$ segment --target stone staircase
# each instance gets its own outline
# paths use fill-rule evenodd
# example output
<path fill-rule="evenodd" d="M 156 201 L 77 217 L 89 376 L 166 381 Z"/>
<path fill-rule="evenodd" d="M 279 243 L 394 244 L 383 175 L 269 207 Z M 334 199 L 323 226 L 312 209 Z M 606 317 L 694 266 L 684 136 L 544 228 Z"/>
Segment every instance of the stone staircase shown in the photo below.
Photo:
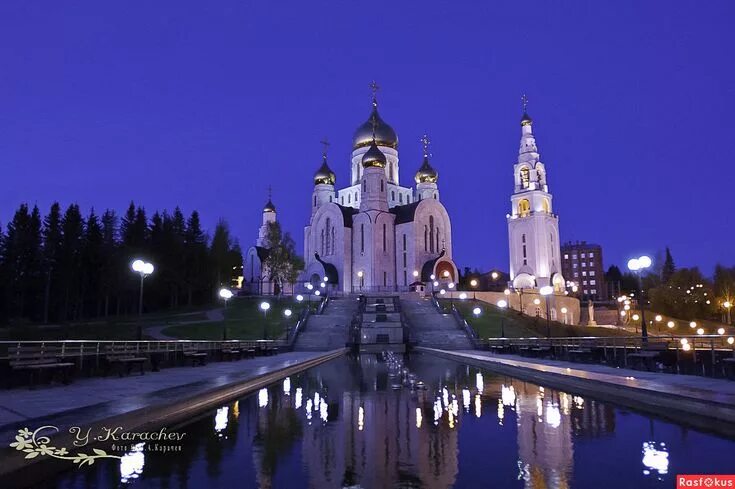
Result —
<path fill-rule="evenodd" d="M 401 307 L 408 319 L 410 326 L 411 341 L 420 346 L 450 350 L 473 349 L 472 344 L 463 330 L 459 328 L 454 318 L 449 314 L 441 314 L 433 305 L 430 298 L 408 297 L 402 296 L 401 301 Z"/>
<path fill-rule="evenodd" d="M 298 351 L 326 351 L 338 348 L 344 347 L 348 339 L 348 332 L 351 319 L 358 307 L 358 303 L 355 297 L 332 297 L 321 315 L 310 315 L 304 329 L 299 333 L 293 348 Z"/>

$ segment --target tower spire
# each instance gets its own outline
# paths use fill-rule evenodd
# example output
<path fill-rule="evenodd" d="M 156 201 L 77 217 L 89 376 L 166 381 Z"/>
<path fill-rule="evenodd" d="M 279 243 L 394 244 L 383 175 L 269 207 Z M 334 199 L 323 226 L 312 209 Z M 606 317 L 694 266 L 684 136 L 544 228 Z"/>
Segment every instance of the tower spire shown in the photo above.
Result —
<path fill-rule="evenodd" d="M 522 106 L 523 114 L 521 120 L 521 126 L 527 126 L 532 124 L 532 118 L 528 115 L 527 110 L 528 102 L 528 98 L 524 92 L 521 97 Z"/>
<path fill-rule="evenodd" d="M 371 90 L 372 94 L 372 103 L 374 107 L 377 107 L 378 103 L 377 102 L 377 92 L 380 88 L 376 81 L 374 80 L 370 82 L 369 86 Z"/>

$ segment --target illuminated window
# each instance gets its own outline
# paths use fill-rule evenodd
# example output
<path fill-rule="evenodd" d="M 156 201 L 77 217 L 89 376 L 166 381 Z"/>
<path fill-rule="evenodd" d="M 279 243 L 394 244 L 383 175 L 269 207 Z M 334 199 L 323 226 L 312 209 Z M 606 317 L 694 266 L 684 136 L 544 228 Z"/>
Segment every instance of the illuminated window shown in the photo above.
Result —
<path fill-rule="evenodd" d="M 520 173 L 521 187 L 525 189 L 529 188 L 530 177 L 530 173 L 528 167 L 525 167 L 521 168 Z"/>
<path fill-rule="evenodd" d="M 542 200 L 542 208 L 544 212 L 549 213 L 550 213 L 550 205 L 548 199 L 544 198 Z"/>
<path fill-rule="evenodd" d="M 527 199 L 523 199 L 519 201 L 518 206 L 518 213 L 520 217 L 525 217 L 529 215 L 530 215 L 530 204 L 528 200 Z"/>

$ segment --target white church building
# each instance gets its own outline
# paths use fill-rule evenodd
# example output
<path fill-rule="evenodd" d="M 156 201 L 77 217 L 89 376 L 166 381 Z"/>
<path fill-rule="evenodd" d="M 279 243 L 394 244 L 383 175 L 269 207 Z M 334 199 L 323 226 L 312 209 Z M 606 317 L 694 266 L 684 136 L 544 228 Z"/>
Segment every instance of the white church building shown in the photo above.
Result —
<path fill-rule="evenodd" d="M 507 215 L 510 256 L 510 278 L 514 289 L 533 289 L 552 285 L 557 293 L 564 292 L 565 280 L 561 273 L 562 267 L 561 261 L 558 217 L 553 211 L 552 198 L 547 181 L 547 171 L 541 160 L 533 132 L 533 121 L 527 113 L 524 99 L 524 111 L 521 121 L 521 140 L 517 162 L 514 166 L 514 191 L 511 197 L 512 211 Z"/>
<path fill-rule="evenodd" d="M 336 176 L 329 166 L 325 149 L 322 163 L 315 174 L 310 219 L 304 231 L 304 250 L 305 268 L 302 278 L 304 282 L 322 282 L 326 276 L 330 286 L 344 292 L 395 291 L 409 290 L 417 281 L 426 284 L 433 281 L 452 282 L 458 281 L 458 271 L 452 259 L 452 234 L 450 217 L 441 202 L 437 183 L 438 174 L 431 164 L 427 137 L 422 138 L 424 148 L 423 159 L 415 175 L 415 187 L 400 185 L 398 138 L 395 130 L 380 117 L 374 87 L 371 113 L 367 121 L 358 127 L 353 137 L 349 184 L 341 189 L 335 189 Z"/>

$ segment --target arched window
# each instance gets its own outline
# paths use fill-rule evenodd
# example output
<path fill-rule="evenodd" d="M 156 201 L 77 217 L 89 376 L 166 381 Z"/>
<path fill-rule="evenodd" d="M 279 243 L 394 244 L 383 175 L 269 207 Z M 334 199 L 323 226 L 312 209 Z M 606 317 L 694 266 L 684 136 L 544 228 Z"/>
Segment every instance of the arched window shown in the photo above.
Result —
<path fill-rule="evenodd" d="M 333 200 L 333 198 L 330 194 L 329 200 L 330 204 Z"/>
<path fill-rule="evenodd" d="M 437 199 L 437 195 L 435 192 L 433 195 L 434 200 L 435 199 Z"/>
<path fill-rule="evenodd" d="M 348 194 L 348 204 L 351 203 L 351 194 Z"/>
<path fill-rule="evenodd" d="M 358 198 L 358 194 L 359 193 L 355 192 L 354 197 L 355 203 L 357 203 L 359 199 Z"/>
<path fill-rule="evenodd" d="M 530 183 L 530 172 L 528 168 L 528 167 L 523 166 L 520 170 L 520 178 L 521 188 L 525 189 L 529 188 Z"/>
<path fill-rule="evenodd" d="M 334 226 L 332 226 L 331 231 L 331 241 L 332 245 L 331 252 L 333 255 L 335 252 L 335 230 Z"/>
<path fill-rule="evenodd" d="M 543 198 L 542 201 L 542 208 L 544 212 L 549 213 L 550 213 L 550 204 L 548 199 L 547 198 Z"/>
<path fill-rule="evenodd" d="M 363 186 L 362 191 L 365 192 L 366 192 L 366 182 L 367 184 L 366 180 L 363 180 Z"/>
<path fill-rule="evenodd" d="M 436 229 L 436 251 L 439 252 L 440 252 L 440 245 L 439 247 L 440 239 L 440 232 L 438 226 Z"/>
<path fill-rule="evenodd" d="M 330 249 L 331 249 L 330 244 L 330 232 L 331 218 L 327 218 L 326 221 L 326 229 L 325 227 L 326 233 L 326 255 L 327 255 L 331 254 Z"/>
<path fill-rule="evenodd" d="M 401 203 L 402 205 L 403 201 L 403 194 L 401 193 L 399 193 L 399 203 Z"/>
<path fill-rule="evenodd" d="M 323 228 L 321 231 L 321 254 L 324 255 L 325 253 L 325 232 Z"/>
<path fill-rule="evenodd" d="M 383 192 L 384 190 L 384 182 L 382 178 L 380 181 L 380 191 Z"/>
<path fill-rule="evenodd" d="M 518 202 L 518 213 L 520 217 L 526 217 L 531 214 L 530 213 L 530 204 L 528 200 L 527 199 L 523 199 Z"/>
<path fill-rule="evenodd" d="M 361 224 L 361 253 L 364 253 L 365 236 L 364 229 L 364 224 Z"/>
<path fill-rule="evenodd" d="M 316 195 L 314 195 L 313 199 L 313 203 L 314 207 L 316 207 L 317 199 Z"/>
<path fill-rule="evenodd" d="M 395 191 L 392 191 L 391 194 L 391 198 L 394 202 L 395 200 Z"/>
<path fill-rule="evenodd" d="M 382 229 L 383 231 L 382 241 L 383 247 L 383 252 L 386 252 L 387 250 L 387 244 L 386 246 L 387 240 L 387 228 L 386 223 L 383 223 Z"/>
<path fill-rule="evenodd" d="M 434 220 L 433 216 L 430 216 L 429 223 L 429 231 L 430 235 L 429 236 L 430 252 L 434 254 Z"/>
<path fill-rule="evenodd" d="M 424 251 L 427 252 L 428 250 L 428 226 L 425 225 L 424 230 Z"/>
<path fill-rule="evenodd" d="M 538 168 L 537 173 L 537 179 L 539 186 L 544 184 L 544 175 L 542 170 Z"/>

